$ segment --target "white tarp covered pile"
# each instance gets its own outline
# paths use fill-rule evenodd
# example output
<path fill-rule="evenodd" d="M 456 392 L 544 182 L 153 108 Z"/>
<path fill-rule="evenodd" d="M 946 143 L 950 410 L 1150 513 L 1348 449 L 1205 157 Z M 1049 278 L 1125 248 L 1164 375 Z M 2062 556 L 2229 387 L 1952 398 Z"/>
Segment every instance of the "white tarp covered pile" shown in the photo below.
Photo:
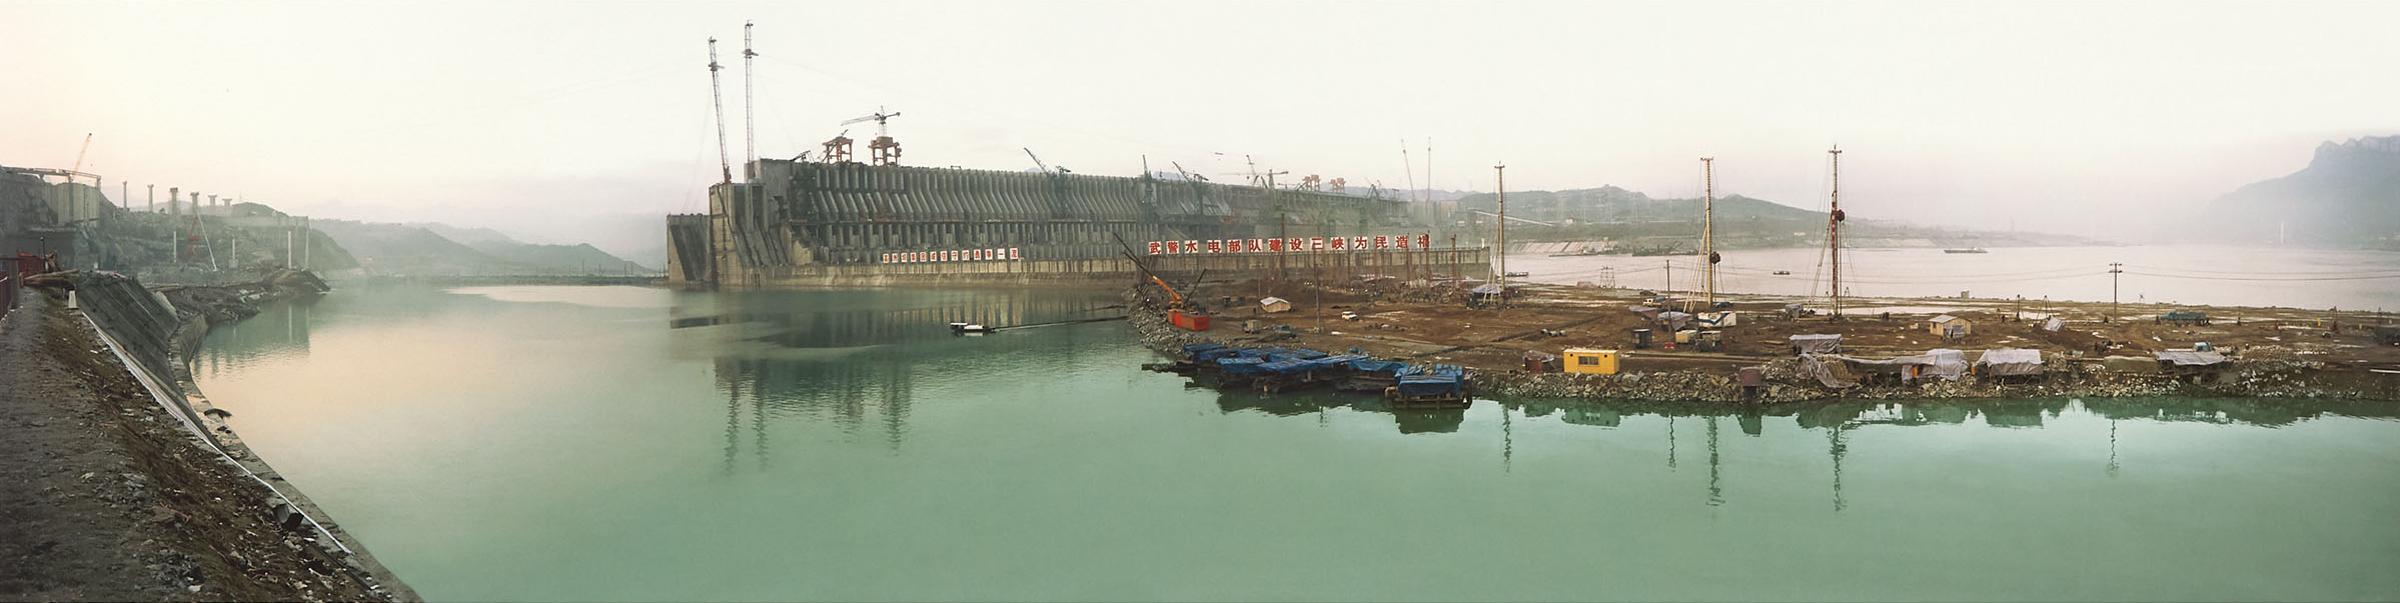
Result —
<path fill-rule="evenodd" d="M 1969 368 L 1969 364 L 1964 355 L 1963 351 L 1954 349 L 1932 349 L 1927 352 L 1926 357 L 1932 360 L 1930 367 L 1925 372 L 1949 380 L 1955 380 L 1964 376 Z"/>
<path fill-rule="evenodd" d="M 2019 376 L 2040 375 L 2043 363 L 2039 350 L 2018 348 L 1998 348 L 1985 350 L 1976 361 L 1976 373 L 1985 376 Z"/>
<path fill-rule="evenodd" d="M 1841 334 L 1802 334 L 1789 336 L 1789 341 L 1795 352 L 1803 354 L 1831 354 L 1840 352 Z"/>
<path fill-rule="evenodd" d="M 1815 354 L 1802 354 L 1797 365 L 1797 370 L 1802 376 L 1816 380 L 1825 387 L 1836 389 L 1855 387 L 1857 383 L 1841 379 L 1835 376 L 1830 366 Z"/>
<path fill-rule="evenodd" d="M 1948 380 L 1957 380 L 1966 374 L 1968 366 L 1962 351 L 1951 349 L 1933 349 L 1924 354 L 1878 359 L 1838 355 L 1830 357 L 1841 360 L 1857 370 L 1867 372 L 1897 374 L 1904 382 L 1926 377 L 1938 377 Z"/>
<path fill-rule="evenodd" d="M 1688 313 L 1673 311 L 1660 312 L 1657 318 L 1666 323 L 1669 331 L 1678 331 L 1683 329 L 1685 325 L 1693 319 L 1693 315 Z"/>
<path fill-rule="evenodd" d="M 2209 351 L 2182 350 L 2168 350 L 2156 352 L 2156 356 L 2161 365 L 2186 366 L 2206 366 L 2224 363 L 2226 359 L 2221 352 Z"/>

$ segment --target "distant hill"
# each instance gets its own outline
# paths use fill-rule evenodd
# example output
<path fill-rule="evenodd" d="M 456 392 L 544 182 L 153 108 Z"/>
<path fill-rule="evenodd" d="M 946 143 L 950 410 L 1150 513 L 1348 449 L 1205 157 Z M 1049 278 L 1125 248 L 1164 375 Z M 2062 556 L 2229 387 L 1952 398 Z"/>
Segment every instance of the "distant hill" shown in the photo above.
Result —
<path fill-rule="evenodd" d="M 651 273 L 657 270 L 617 257 L 586 244 L 558 245 L 523 243 L 495 230 L 461 228 L 436 223 L 414 224 L 373 223 L 338 220 L 318 220 L 314 225 L 349 250 L 367 272 L 378 274 L 405 275 L 537 275 Z"/>
<path fill-rule="evenodd" d="M 1508 192 L 1511 241 L 1577 241 L 1614 240 L 1631 249 L 1696 249 L 1703 201 L 1695 198 L 1658 199 L 1613 185 L 1590 189 Z M 1726 249 L 1810 246 L 1822 244 L 1827 214 L 1740 195 L 1726 195 L 1713 201 L 1716 244 Z M 1916 225 L 1887 220 L 1876 220 L 1852 214 L 1843 231 L 1845 241 L 1857 246 L 2013 246 L 2091 244 L 2089 239 L 2044 233 L 1967 231 Z M 1481 232 L 1494 218 L 1473 212 L 1495 212 L 1496 198 L 1492 193 L 1475 193 L 1461 199 L 1448 221 L 1454 225 L 1465 223 Z M 1529 225 L 1517 219 L 1547 222 L 1555 226 Z"/>
<path fill-rule="evenodd" d="M 2309 165 L 2294 174 L 2246 185 L 2216 199 L 2201 220 L 2208 230 L 2240 241 L 2350 245 L 2400 242 L 2400 136 L 2358 138 L 2339 143 L 2327 141 L 2318 146 Z"/>
<path fill-rule="evenodd" d="M 1695 221 L 1701 213 L 1702 199 L 1654 199 L 1643 193 L 1613 186 L 1557 191 L 1508 192 L 1510 216 L 1546 222 L 1574 221 L 1579 223 L 1665 221 Z M 1822 220 L 1824 214 L 1739 195 L 1730 195 L 1714 200 L 1714 212 L 1718 220 Z M 1497 199 L 1492 193 L 1474 193 L 1461 198 L 1460 207 L 1480 211 L 1495 211 Z"/>

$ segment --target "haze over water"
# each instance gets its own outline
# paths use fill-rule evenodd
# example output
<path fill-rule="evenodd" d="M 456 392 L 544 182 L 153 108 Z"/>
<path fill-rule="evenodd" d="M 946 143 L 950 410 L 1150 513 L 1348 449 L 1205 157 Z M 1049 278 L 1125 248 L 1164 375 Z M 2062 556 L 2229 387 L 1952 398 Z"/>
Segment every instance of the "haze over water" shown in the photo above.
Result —
<path fill-rule="evenodd" d="M 1789 416 L 1665 416 L 1600 405 L 1479 402 L 1466 412 L 1392 414 L 1369 398 L 1225 396 L 1137 366 L 1149 358 L 1120 323 L 1082 324 L 955 339 L 938 324 L 954 316 L 1004 324 L 1089 315 L 1109 297 L 1050 291 L 813 291 L 694 293 L 628 288 L 517 287 L 451 290 L 356 286 L 306 306 L 283 306 L 210 336 L 196 366 L 201 387 L 232 412 L 244 437 L 430 600 L 1285 599 L 1963 599 L 1996 600 L 2388 599 L 2400 596 L 2400 448 L 2400 421 L 2342 415 L 2354 408 L 2268 401 L 2036 400 L 1820 408 Z"/>
<path fill-rule="evenodd" d="M 1845 251 L 1845 287 L 1851 295 L 1878 297 L 1971 296 L 2107 302 L 2113 294 L 2109 263 L 2123 262 L 2125 271 L 2114 284 L 2123 302 L 2359 309 L 2400 307 L 2400 252 L 2212 245 L 2151 246 L 1995 247 L 1982 254 L 1951 254 L 1937 248 L 1864 248 Z M 1638 289 L 1696 290 L 1700 281 L 1696 255 L 1646 256 L 1616 255 L 1553 257 L 1547 252 L 1520 249 L 1508 258 L 1509 270 L 1528 272 L 1530 281 L 1567 285 L 1587 281 Z M 1722 250 L 1718 289 L 1729 292 L 1822 297 L 1828 288 L 1823 248 Z"/>

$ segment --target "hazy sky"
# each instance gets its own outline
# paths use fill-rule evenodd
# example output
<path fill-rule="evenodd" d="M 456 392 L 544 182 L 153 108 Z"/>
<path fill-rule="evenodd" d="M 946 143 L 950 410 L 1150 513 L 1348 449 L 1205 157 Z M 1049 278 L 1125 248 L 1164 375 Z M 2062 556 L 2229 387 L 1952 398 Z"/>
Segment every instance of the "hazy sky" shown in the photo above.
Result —
<path fill-rule="evenodd" d="M 743 155 L 741 22 L 757 21 L 757 142 L 760 156 L 791 157 L 844 129 L 837 122 L 888 107 L 908 163 L 1013 170 L 1032 166 L 1019 147 L 1078 172 L 1129 175 L 1174 161 L 1201 173 L 1242 172 L 1245 153 L 1265 167 L 1405 188 L 1400 140 L 1407 139 L 1420 173 L 1428 137 L 1435 146 L 1434 186 L 1491 190 L 1493 163 L 1507 161 L 1510 190 L 1618 185 L 1665 197 L 1697 194 L 1700 155 L 1717 156 L 1719 189 L 1812 208 L 1822 203 L 1826 146 L 1844 146 L 1844 204 L 1857 217 L 2091 233 L 2157 204 L 2198 200 L 2303 166 L 2317 141 L 2400 132 L 2400 2 L 2142 3 L 1065 2 L 483 3 L 50 3 L 0 2 L 0 164 L 69 167 L 86 132 L 96 133 L 85 170 L 132 181 L 138 207 L 144 183 L 232 194 L 310 215 L 499 227 L 541 241 L 590 240 L 627 253 L 663 237 L 656 214 L 696 211 L 717 169 L 704 39 L 721 38 L 731 154 Z"/>

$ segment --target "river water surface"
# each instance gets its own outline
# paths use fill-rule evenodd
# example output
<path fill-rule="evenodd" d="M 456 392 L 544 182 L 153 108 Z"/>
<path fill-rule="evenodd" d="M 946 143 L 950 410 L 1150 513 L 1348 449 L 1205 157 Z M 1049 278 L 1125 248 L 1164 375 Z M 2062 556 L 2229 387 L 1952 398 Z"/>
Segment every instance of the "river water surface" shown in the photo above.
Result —
<path fill-rule="evenodd" d="M 1108 296 L 1049 291 L 803 291 L 703 293 L 620 287 L 437 288 L 358 285 L 307 305 L 284 305 L 210 335 L 194 372 L 247 440 L 429 600 L 1339 599 L 1344 600 L 1720 599 L 2053 600 L 2400 599 L 2400 405 L 2191 400 L 2024 400 L 1954 404 L 1832 406 L 1765 416 L 1679 414 L 1602 405 L 1483 401 L 1462 412 L 1393 414 L 1367 398 L 1225 396 L 1137 366 L 1150 358 L 1121 323 L 1090 323 L 957 338 L 940 325 L 956 317 L 999 326 L 1107 314 Z"/>

